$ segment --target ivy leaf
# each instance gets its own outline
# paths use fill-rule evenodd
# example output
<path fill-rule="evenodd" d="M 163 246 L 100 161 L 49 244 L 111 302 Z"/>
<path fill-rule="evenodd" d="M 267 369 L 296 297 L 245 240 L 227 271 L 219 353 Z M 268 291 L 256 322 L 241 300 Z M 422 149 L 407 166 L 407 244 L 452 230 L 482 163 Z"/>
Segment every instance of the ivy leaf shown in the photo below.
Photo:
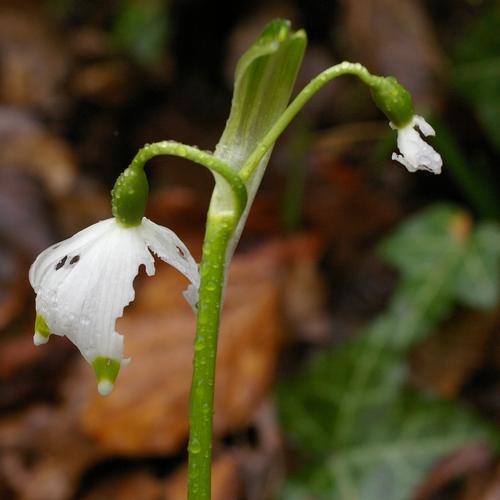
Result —
<path fill-rule="evenodd" d="M 500 273 L 500 225 L 493 223 L 485 223 L 480 225 L 469 242 L 469 247 L 462 264 L 459 268 L 455 280 L 455 292 L 461 301 L 470 306 L 480 308 L 492 308 L 499 302 L 499 288 L 498 284 Z"/>
<path fill-rule="evenodd" d="M 323 353 L 302 369 L 298 376 L 279 387 L 278 392 L 280 404 L 289 440 L 295 446 L 311 455 L 328 453 L 334 446 L 351 441 L 352 433 L 364 428 L 366 424 L 370 425 L 370 418 L 390 403 L 401 388 L 404 380 L 405 367 L 400 358 L 391 350 L 374 349 L 366 337 L 361 336 L 337 351 Z"/>
<path fill-rule="evenodd" d="M 380 247 L 380 254 L 385 261 L 393 265 L 402 272 L 402 279 L 408 279 L 414 276 L 420 281 L 426 281 L 431 273 L 445 265 L 448 270 L 450 261 L 455 262 L 460 259 L 465 247 L 465 241 L 470 230 L 470 217 L 464 212 L 451 205 L 439 204 L 425 210 L 418 215 L 406 221 L 390 236 L 383 243 Z"/>
<path fill-rule="evenodd" d="M 494 442 L 495 438 L 488 425 L 457 404 L 435 400 L 415 393 L 409 393 L 405 383 L 406 355 L 409 349 L 448 315 L 458 300 L 468 305 L 490 305 L 498 298 L 500 243 L 500 231 L 495 224 L 482 224 L 474 229 L 470 218 L 463 211 L 448 205 L 437 205 L 408 220 L 389 237 L 381 247 L 382 256 L 401 271 L 399 283 L 386 311 L 368 325 L 355 338 L 339 348 L 322 354 L 306 365 L 295 378 L 280 386 L 278 393 L 284 427 L 291 443 L 300 450 L 306 463 L 293 483 L 287 485 L 286 498 L 307 498 L 312 491 L 316 498 L 346 500 L 399 500 L 410 498 L 414 488 L 435 461 L 459 446 L 479 439 Z"/>
<path fill-rule="evenodd" d="M 433 399 L 404 390 L 391 403 L 384 413 L 370 425 L 360 428 L 361 432 L 346 446 L 334 447 L 317 461 L 299 480 L 290 480 L 284 498 L 347 500 L 410 500 L 421 479 L 435 462 L 459 447 L 478 442 L 497 443 L 497 438 L 493 430 L 480 419 L 453 403 Z"/>

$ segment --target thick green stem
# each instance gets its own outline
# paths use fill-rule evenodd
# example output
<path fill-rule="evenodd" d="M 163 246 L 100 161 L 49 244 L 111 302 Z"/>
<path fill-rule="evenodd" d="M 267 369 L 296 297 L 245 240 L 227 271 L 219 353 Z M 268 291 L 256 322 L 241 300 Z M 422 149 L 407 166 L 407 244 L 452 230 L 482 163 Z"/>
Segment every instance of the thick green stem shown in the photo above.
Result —
<path fill-rule="evenodd" d="M 188 478 L 188 500 L 209 500 L 211 495 L 211 470 L 213 409 L 217 344 L 223 291 L 225 282 L 225 260 L 228 244 L 237 224 L 238 217 L 227 214 L 213 214 L 209 213 L 202 255 L 196 336 L 194 348 L 193 376 L 191 391 L 189 425 L 190 423 Z"/>
<path fill-rule="evenodd" d="M 357 63 L 343 62 L 326 70 L 312 80 L 297 96 L 287 108 L 261 141 L 259 145 L 249 157 L 240 171 L 240 175 L 243 181 L 247 182 L 253 174 L 264 156 L 275 143 L 278 138 L 301 109 L 326 83 L 339 76 L 346 74 L 350 74 L 356 76 L 370 87 L 376 77 L 370 74 L 365 67 Z"/>

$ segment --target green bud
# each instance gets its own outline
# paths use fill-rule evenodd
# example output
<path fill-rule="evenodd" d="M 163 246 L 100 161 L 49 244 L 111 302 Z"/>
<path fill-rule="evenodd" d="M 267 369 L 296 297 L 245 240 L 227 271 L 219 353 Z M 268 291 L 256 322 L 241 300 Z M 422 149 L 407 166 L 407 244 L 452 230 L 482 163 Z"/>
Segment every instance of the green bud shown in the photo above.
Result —
<path fill-rule="evenodd" d="M 121 366 L 121 362 L 104 356 L 99 356 L 94 359 L 92 363 L 95 373 L 98 385 L 98 390 L 101 395 L 105 396 L 110 394 L 112 390 Z"/>
<path fill-rule="evenodd" d="M 118 178 L 112 190 L 112 213 L 120 224 L 127 227 L 132 227 L 140 225 L 146 208 L 148 197 L 149 188 L 147 178 L 142 168 L 134 168 L 128 167 Z"/>
<path fill-rule="evenodd" d="M 414 109 L 411 94 L 393 77 L 371 77 L 369 83 L 372 96 L 377 106 L 397 128 L 401 128 L 409 124 L 413 117 L 414 113 Z"/>

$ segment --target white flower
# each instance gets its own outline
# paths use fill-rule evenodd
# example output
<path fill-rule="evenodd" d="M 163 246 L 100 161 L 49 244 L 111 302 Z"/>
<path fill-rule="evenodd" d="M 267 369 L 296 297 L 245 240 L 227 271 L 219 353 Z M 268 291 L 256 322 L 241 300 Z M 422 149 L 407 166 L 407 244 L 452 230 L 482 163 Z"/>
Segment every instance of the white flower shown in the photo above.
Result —
<path fill-rule="evenodd" d="M 195 309 L 199 284 L 198 266 L 181 240 L 170 230 L 144 218 L 139 226 L 125 227 L 112 218 L 97 223 L 81 231 L 72 237 L 47 249 L 39 255 L 31 267 L 29 275 L 30 282 L 36 293 L 37 320 L 35 327 L 34 343 L 38 345 L 47 342 L 49 333 L 68 337 L 78 348 L 86 360 L 93 365 L 97 375 L 99 392 L 104 395 L 110 393 L 119 368 L 129 361 L 123 359 L 123 336 L 115 331 L 116 319 L 122 315 L 125 307 L 134 300 L 133 281 L 140 265 L 144 265 L 149 276 L 155 273 L 153 252 L 187 277 L 192 283 L 185 294 L 188 301 Z"/>
<path fill-rule="evenodd" d="M 435 132 L 432 126 L 421 116 L 414 115 L 412 120 L 407 126 L 400 128 L 396 128 L 391 122 L 390 126 L 398 131 L 397 142 L 398 148 L 401 154 L 393 153 L 392 159 L 396 160 L 405 166 L 410 172 L 414 172 L 420 169 L 429 171 L 437 174 L 441 174 L 442 161 L 441 157 L 430 145 L 425 142 L 415 128 L 418 127 L 424 136 L 434 136 Z"/>

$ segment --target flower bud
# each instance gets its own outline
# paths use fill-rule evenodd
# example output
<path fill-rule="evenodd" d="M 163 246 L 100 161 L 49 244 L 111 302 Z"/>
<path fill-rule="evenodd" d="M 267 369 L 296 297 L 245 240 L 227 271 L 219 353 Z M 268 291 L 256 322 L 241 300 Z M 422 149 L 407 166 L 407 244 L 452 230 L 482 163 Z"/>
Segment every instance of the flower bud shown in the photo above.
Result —
<path fill-rule="evenodd" d="M 396 128 L 401 128 L 407 126 L 411 121 L 414 115 L 414 109 L 411 94 L 393 77 L 372 77 L 369 84 L 372 96 L 376 105 L 387 117 Z"/>
<path fill-rule="evenodd" d="M 132 227 L 140 225 L 146 208 L 148 197 L 149 187 L 146 175 L 142 168 L 133 168 L 129 167 L 119 176 L 112 190 L 112 213 L 121 225 L 127 227 Z"/>

